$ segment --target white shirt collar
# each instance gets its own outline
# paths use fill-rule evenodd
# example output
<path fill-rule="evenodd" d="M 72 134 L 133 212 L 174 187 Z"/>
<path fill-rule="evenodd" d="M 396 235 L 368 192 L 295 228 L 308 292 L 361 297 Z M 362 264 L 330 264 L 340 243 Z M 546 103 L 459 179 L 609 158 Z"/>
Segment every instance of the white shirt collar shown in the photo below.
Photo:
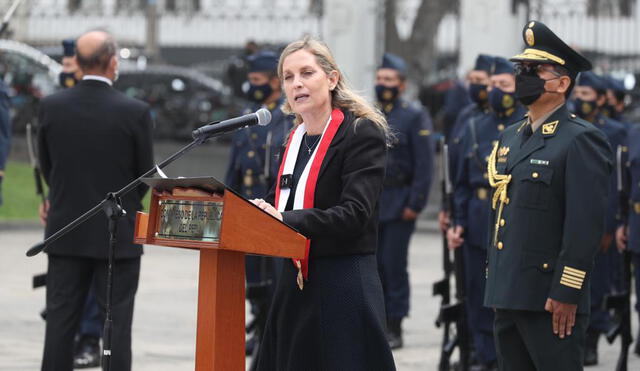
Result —
<path fill-rule="evenodd" d="M 110 86 L 114 85 L 113 84 L 113 82 L 109 79 L 103 76 L 93 75 L 85 75 L 84 77 L 83 75 L 83 80 L 94 80 L 101 81 L 108 84 Z"/>

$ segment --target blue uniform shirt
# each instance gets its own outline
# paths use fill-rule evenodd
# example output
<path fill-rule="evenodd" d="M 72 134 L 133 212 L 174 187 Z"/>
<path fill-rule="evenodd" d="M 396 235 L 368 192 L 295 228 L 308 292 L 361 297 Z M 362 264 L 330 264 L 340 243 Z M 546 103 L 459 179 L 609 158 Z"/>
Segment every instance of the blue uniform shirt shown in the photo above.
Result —
<path fill-rule="evenodd" d="M 398 98 L 396 101 L 385 105 L 382 110 L 386 115 L 388 123 L 395 137 L 393 145 L 389 150 L 384 189 L 381 196 L 379 217 L 381 222 L 400 219 L 406 206 L 419 213 L 425 206 L 428 198 L 433 169 L 433 145 L 430 135 L 433 129 L 431 120 L 427 111 L 416 104 L 411 104 Z"/>
<path fill-rule="evenodd" d="M 226 185 L 248 198 L 264 197 L 277 177 L 280 161 L 280 150 L 284 144 L 285 139 L 293 125 L 293 117 L 285 115 L 281 109 L 283 98 L 267 107 L 271 112 L 273 118 L 268 125 L 264 126 L 255 125 L 239 131 L 234 134 L 230 158 L 225 180 Z M 263 107 L 259 105 L 254 105 L 246 109 L 247 114 Z"/>
<path fill-rule="evenodd" d="M 599 114 L 595 119 L 593 124 L 605 134 L 614 154 L 618 146 L 622 145 L 626 142 L 627 130 L 624 124 L 620 122 Z M 618 208 L 617 187 L 617 178 L 615 170 L 610 176 L 608 204 L 607 211 L 605 229 L 605 233 L 610 234 L 614 234 L 617 223 L 616 216 Z M 611 158 L 612 163 L 615 163 L 615 159 Z"/>
<path fill-rule="evenodd" d="M 628 217 L 628 246 L 629 250 L 640 254 L 640 125 L 633 125 L 629 131 L 627 140 L 628 146 L 628 159 L 626 164 L 628 173 L 628 193 L 630 201 L 630 205 Z"/>
<path fill-rule="evenodd" d="M 470 121 L 476 123 L 481 120 L 485 116 L 489 114 L 489 112 L 476 104 L 474 103 L 468 105 L 462 109 L 454 125 L 449 134 L 447 141 L 449 156 L 449 173 L 451 177 L 451 183 L 455 182 L 455 178 L 458 171 L 457 165 L 458 166 L 461 149 L 462 140 Z"/>
<path fill-rule="evenodd" d="M 515 109 L 510 116 L 499 117 L 493 112 L 477 117 L 473 124 L 468 124 L 463 135 L 457 160 L 455 179 L 454 204 L 454 219 L 456 224 L 465 228 L 466 241 L 473 246 L 486 248 L 488 226 L 490 222 L 490 202 L 489 198 L 491 194 L 487 173 L 487 162 L 492 149 L 500 134 L 505 128 L 522 119 L 526 112 L 526 108 L 517 104 Z"/>

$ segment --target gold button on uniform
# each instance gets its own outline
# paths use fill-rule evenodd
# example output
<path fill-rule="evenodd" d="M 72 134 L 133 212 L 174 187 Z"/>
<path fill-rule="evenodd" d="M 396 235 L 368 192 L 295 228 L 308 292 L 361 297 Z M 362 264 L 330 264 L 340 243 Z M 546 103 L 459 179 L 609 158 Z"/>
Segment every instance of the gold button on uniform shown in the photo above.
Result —
<path fill-rule="evenodd" d="M 533 172 L 532 175 L 533 178 L 538 178 L 539 176 L 540 175 L 536 172 Z"/>
<path fill-rule="evenodd" d="M 501 219 L 500 222 L 500 226 L 502 227 L 504 226 L 506 222 L 505 219 Z"/>
<path fill-rule="evenodd" d="M 506 128 L 505 127 L 503 124 L 499 124 L 497 128 L 499 132 L 500 131 L 502 131 Z"/>
<path fill-rule="evenodd" d="M 502 242 L 498 242 L 497 246 L 498 250 L 502 250 L 504 246 Z"/>
<path fill-rule="evenodd" d="M 253 151 L 249 151 L 247 154 L 248 158 L 253 158 L 255 156 L 255 152 Z"/>
<path fill-rule="evenodd" d="M 543 264 L 543 269 L 546 269 L 550 266 L 546 263 Z"/>

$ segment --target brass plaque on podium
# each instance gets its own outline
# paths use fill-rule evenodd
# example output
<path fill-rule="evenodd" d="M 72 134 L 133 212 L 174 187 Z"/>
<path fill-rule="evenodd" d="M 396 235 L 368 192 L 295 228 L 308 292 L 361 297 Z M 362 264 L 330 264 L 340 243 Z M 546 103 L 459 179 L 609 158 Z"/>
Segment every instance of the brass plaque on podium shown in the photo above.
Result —
<path fill-rule="evenodd" d="M 205 201 L 173 200 L 159 200 L 159 217 L 157 233 L 156 237 L 166 239 L 203 241 L 210 242 L 219 242 L 223 206 L 223 202 Z"/>

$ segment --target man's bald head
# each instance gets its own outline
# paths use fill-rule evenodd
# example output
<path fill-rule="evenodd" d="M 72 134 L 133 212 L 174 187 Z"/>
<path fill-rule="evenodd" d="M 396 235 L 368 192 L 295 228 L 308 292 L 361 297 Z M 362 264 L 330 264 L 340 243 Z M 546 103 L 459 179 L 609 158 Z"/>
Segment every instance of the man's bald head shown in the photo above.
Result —
<path fill-rule="evenodd" d="M 112 62 L 113 56 L 115 58 L 117 46 L 114 39 L 109 33 L 102 31 L 91 31 L 82 35 L 77 39 L 76 48 L 76 59 L 81 70 L 85 73 L 107 72 Z"/>

